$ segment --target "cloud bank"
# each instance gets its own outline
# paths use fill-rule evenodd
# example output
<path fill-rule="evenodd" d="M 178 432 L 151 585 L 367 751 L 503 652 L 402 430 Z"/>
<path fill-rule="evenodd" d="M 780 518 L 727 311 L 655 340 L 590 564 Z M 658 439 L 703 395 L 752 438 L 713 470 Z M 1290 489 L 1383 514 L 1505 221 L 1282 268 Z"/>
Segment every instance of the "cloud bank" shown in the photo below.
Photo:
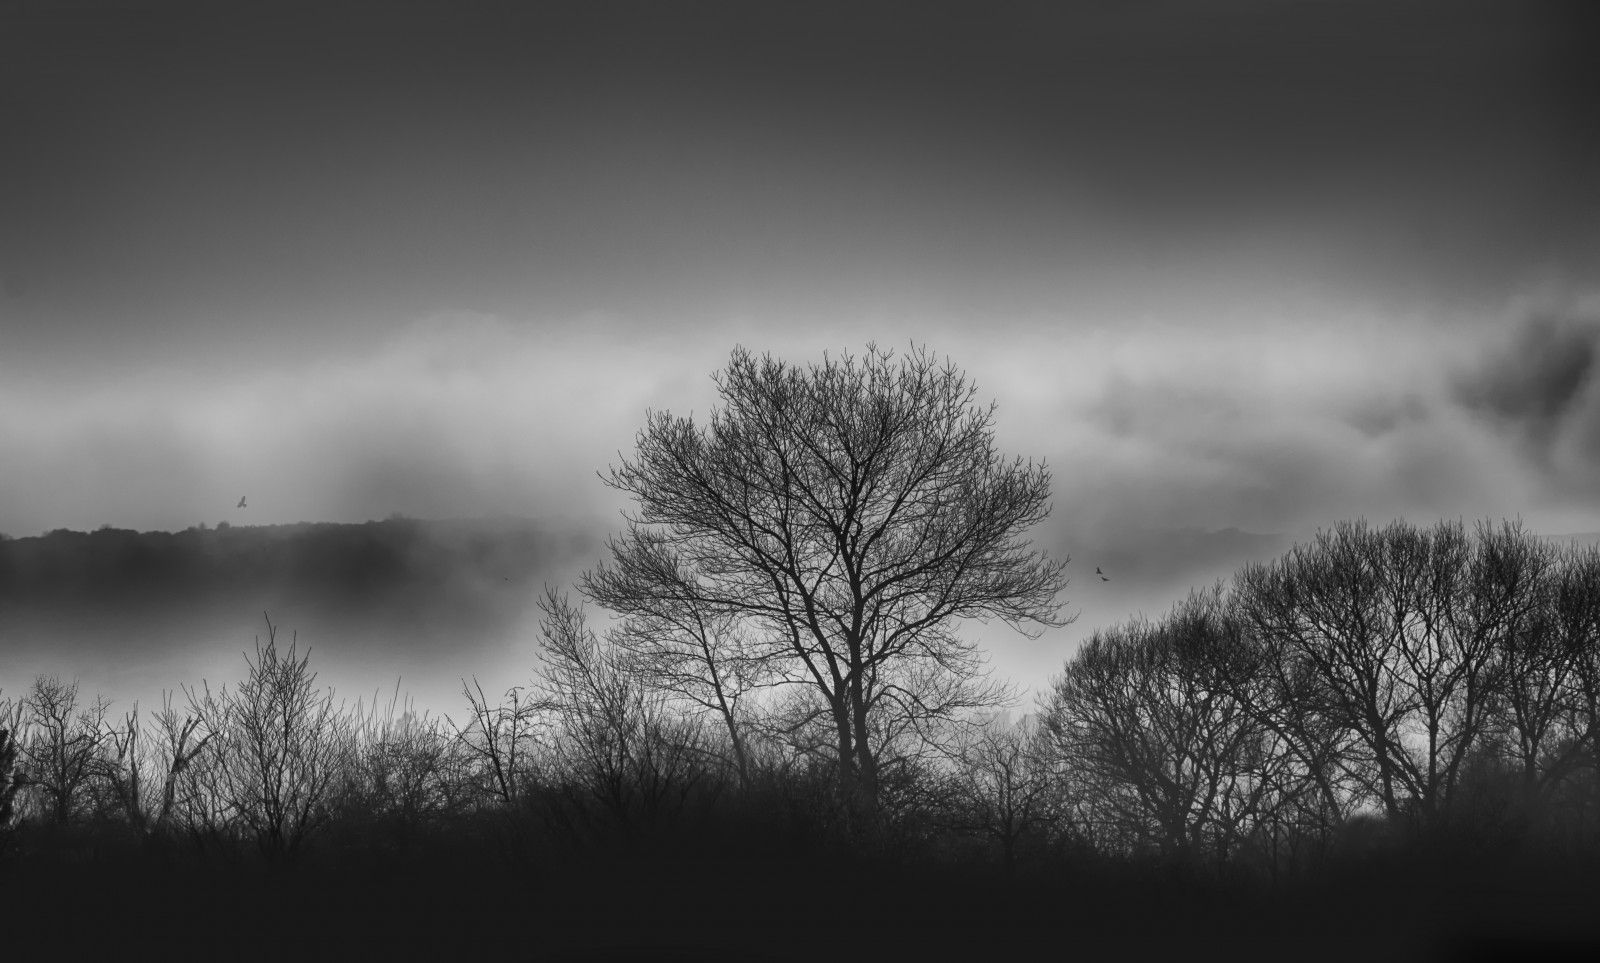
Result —
<path fill-rule="evenodd" d="M 1080 535 L 1139 527 L 1302 531 L 1347 516 L 1549 515 L 1552 524 L 1587 530 L 1600 504 L 1592 485 L 1600 468 L 1600 393 L 1594 375 L 1600 329 L 1582 301 L 1558 309 L 1518 305 L 1513 319 L 1395 323 L 1379 314 L 1311 316 L 1296 323 L 1205 319 L 1192 325 L 1137 318 L 1116 327 L 1021 321 L 991 332 L 948 320 L 918 339 L 916 320 L 887 318 L 829 327 L 711 325 L 692 339 L 601 316 L 541 327 L 491 315 L 450 313 L 419 322 L 365 353 L 220 382 L 145 372 L 80 395 L 0 388 L 0 530 L 16 534 L 102 525 L 173 529 L 206 522 L 362 521 L 398 512 L 420 518 L 505 514 L 610 518 L 620 503 L 595 475 L 630 447 L 648 407 L 704 414 L 716 400 L 710 377 L 736 342 L 796 359 L 861 348 L 871 327 L 887 345 L 923 340 L 969 370 L 983 395 L 1000 401 L 997 428 L 1005 450 L 1050 461 L 1056 476 L 1056 525 Z"/>
<path fill-rule="evenodd" d="M 1055 476 L 1054 512 L 1037 539 L 1052 552 L 1073 558 L 1065 606 L 1080 622 L 1034 643 L 979 629 L 1003 673 L 1028 681 L 1048 677 L 1079 636 L 1134 613 L 1160 613 L 1183 594 L 1341 518 L 1522 516 L 1535 530 L 1551 533 L 1599 530 L 1600 396 L 1594 386 L 1595 332 L 1586 303 L 1543 301 L 1474 319 L 1435 320 L 1316 309 L 1294 323 L 1208 316 L 1188 325 L 1137 317 L 1106 325 L 1029 319 L 992 329 L 891 317 L 806 327 L 711 324 L 692 340 L 614 317 L 543 326 L 485 314 L 453 313 L 426 319 L 362 353 L 225 381 L 138 374 L 85 395 L 0 385 L 0 530 L 23 536 L 58 527 L 182 528 L 202 522 L 364 521 L 397 512 L 416 517 L 526 515 L 602 536 L 622 504 L 595 474 L 629 449 L 647 407 L 704 415 L 716 400 L 710 376 L 736 341 L 798 360 L 863 346 L 869 327 L 889 346 L 917 335 L 971 373 L 982 397 L 999 401 L 996 428 L 1004 452 L 1047 459 Z M 531 636 L 502 655 L 525 660 Z M 1107 584 L 1090 575 L 1098 564 L 1114 576 Z"/>

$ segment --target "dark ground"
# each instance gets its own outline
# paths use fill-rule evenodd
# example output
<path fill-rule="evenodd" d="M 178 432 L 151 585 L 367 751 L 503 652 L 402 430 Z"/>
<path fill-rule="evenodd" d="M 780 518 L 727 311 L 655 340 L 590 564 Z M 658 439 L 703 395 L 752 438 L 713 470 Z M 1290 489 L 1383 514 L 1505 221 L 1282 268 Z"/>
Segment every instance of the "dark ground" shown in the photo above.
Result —
<path fill-rule="evenodd" d="M 12 860 L 0 870 L 0 911 L 8 950 L 51 950 L 66 958 L 266 959 L 793 960 L 1199 960 L 1481 960 L 1600 959 L 1600 875 L 1581 867 L 1504 866 L 1467 871 L 1366 866 L 1275 890 L 1262 883 L 1201 881 L 1146 869 L 1065 867 L 1008 877 L 993 869 L 844 860 L 825 871 L 817 859 L 523 858 L 442 856 L 336 861 L 325 856 L 280 869 L 187 857 Z"/>

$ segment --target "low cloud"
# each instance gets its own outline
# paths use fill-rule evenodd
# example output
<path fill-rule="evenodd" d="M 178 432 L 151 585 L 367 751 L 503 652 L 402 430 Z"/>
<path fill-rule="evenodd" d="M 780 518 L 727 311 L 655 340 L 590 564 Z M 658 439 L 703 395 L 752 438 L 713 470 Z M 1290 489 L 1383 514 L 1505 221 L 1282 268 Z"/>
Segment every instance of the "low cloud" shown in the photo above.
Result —
<path fill-rule="evenodd" d="M 1597 400 L 1594 390 L 1597 357 L 1600 353 L 1600 320 L 1579 320 L 1536 315 L 1521 325 L 1506 343 L 1493 346 L 1475 366 L 1457 373 L 1451 382 L 1455 402 L 1499 431 L 1518 439 L 1530 454 L 1547 463 L 1562 434 Z"/>
<path fill-rule="evenodd" d="M 1600 299 L 1592 296 L 1527 311 L 1517 324 L 1484 346 L 1478 355 L 1457 366 L 1451 380 L 1451 402 L 1482 431 L 1500 441 L 1509 458 L 1523 465 L 1536 484 L 1535 499 L 1562 513 L 1564 530 L 1591 530 L 1597 526 L 1596 492 L 1600 490 Z"/>
<path fill-rule="evenodd" d="M 1499 441 L 1447 403 L 1446 362 L 1434 346 L 1441 329 L 1416 325 L 1393 330 L 1281 325 L 1269 339 L 1260 331 L 1173 333 L 1111 361 L 1097 394 L 1081 403 L 1072 416 L 1079 424 L 1073 470 L 1061 479 L 1087 523 L 1074 526 L 1084 532 L 1236 527 L 1259 532 L 1300 532 L 1348 516 L 1441 515 L 1519 512 L 1529 492 L 1528 478 Z"/>
<path fill-rule="evenodd" d="M 983 396 L 1000 400 L 996 426 L 1004 452 L 1047 459 L 1056 477 L 1052 533 L 1114 544 L 1119 532 L 1182 529 L 1304 533 L 1343 517 L 1522 515 L 1534 523 L 1546 507 L 1567 510 L 1574 530 L 1593 528 L 1593 485 L 1600 459 L 1600 393 L 1595 388 L 1596 326 L 1520 321 L 1511 337 L 1493 317 L 1463 322 L 1302 310 L 1294 323 L 1244 313 L 1184 325 L 1146 319 L 1094 326 L 1038 321 L 1014 325 L 1000 337 L 911 318 L 782 328 L 716 323 L 694 334 L 595 317 L 566 325 L 538 325 L 487 315 L 451 313 L 410 326 L 366 354 L 209 385 L 152 374 L 90 394 L 52 399 L 0 387 L 0 530 L 21 536 L 57 527 L 181 528 L 201 522 L 359 521 L 399 512 L 420 518 L 490 515 L 589 517 L 609 529 L 622 502 L 595 475 L 628 451 L 648 407 L 704 415 L 716 399 L 711 379 L 736 341 L 799 361 L 877 341 L 897 348 L 915 336 L 968 370 Z"/>
<path fill-rule="evenodd" d="M 91 528 L 100 524 L 172 529 L 205 522 L 361 521 L 397 512 L 418 517 L 454 517 L 500 513 L 580 515 L 609 511 L 608 493 L 593 474 L 629 445 L 644 410 L 665 400 L 660 392 L 677 384 L 684 363 L 647 337 L 623 336 L 602 318 L 558 330 L 537 329 L 482 315 L 450 315 L 415 324 L 366 357 L 324 362 L 299 371 L 270 371 L 216 386 L 151 376 L 77 396 L 47 399 L 18 392 L 0 399 L 0 472 L 8 481 L 0 499 L 0 529 L 19 536 L 57 527 Z M 248 509 L 234 509 L 240 495 L 249 496 Z"/>

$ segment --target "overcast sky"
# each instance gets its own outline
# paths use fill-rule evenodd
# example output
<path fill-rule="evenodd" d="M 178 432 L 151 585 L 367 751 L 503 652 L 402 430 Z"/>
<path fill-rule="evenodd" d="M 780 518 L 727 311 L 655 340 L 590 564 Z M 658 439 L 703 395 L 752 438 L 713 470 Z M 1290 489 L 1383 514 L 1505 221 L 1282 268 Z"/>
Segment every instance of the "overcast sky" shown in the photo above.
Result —
<path fill-rule="evenodd" d="M 714 400 L 710 378 L 736 343 L 796 360 L 914 339 L 956 359 L 994 399 L 1005 449 L 1049 460 L 1057 482 L 1051 540 L 1085 563 L 1177 528 L 1302 534 L 1341 518 L 1521 516 L 1545 532 L 1600 530 L 1600 104 L 1600 30 L 1585 5 L 1357 5 L 1314 2 L 953 5 L 759 4 L 198 4 L 52 1 L 0 5 L 0 532 L 26 536 L 57 527 L 179 528 L 194 524 L 516 513 L 610 522 L 617 505 L 593 474 L 628 447 L 647 407 L 704 412 Z"/>

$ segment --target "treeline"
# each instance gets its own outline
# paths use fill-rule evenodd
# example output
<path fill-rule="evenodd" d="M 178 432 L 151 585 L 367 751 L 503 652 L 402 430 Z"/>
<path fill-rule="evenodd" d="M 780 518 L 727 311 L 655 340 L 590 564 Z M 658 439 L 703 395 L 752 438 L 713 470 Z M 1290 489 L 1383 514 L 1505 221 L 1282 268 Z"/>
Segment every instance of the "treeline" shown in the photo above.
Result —
<path fill-rule="evenodd" d="M 540 672 L 530 684 L 491 695 L 475 680 L 463 684 L 463 711 L 441 717 L 419 712 L 397 692 L 382 700 L 346 702 L 318 684 L 308 653 L 270 622 L 246 659 L 244 678 L 231 685 L 188 687 L 167 695 L 155 712 L 138 706 L 118 715 L 107 699 L 83 695 L 76 682 L 45 675 L 17 695 L 0 694 L 0 857 L 75 858 L 87 853 L 156 851 L 291 863 L 304 856 L 416 856 L 464 847 L 483 852 L 510 844 L 571 855 L 595 849 L 624 853 L 665 845 L 697 850 L 713 836 L 770 841 L 775 852 L 802 853 L 819 843 L 849 846 L 862 837 L 840 831 L 846 821 L 829 758 L 802 738 L 765 724 L 727 729 L 667 687 L 611 638 L 598 637 L 566 596 L 546 597 Z M 902 814 L 933 785 L 904 779 Z"/>
<path fill-rule="evenodd" d="M 332 596 L 345 606 L 363 598 L 427 591 L 446 581 L 471 577 L 500 584 L 503 578 L 520 583 L 555 560 L 592 551 L 591 539 L 519 518 L 468 520 L 420 520 L 397 516 L 361 524 L 305 523 L 278 525 L 198 525 L 179 532 L 139 531 L 104 526 L 90 533 L 61 528 L 36 537 L 0 538 L 0 600 L 17 609 L 84 602 L 98 605 L 108 600 L 164 603 L 201 597 L 254 597 L 266 586 L 287 586 L 314 600 Z"/>
<path fill-rule="evenodd" d="M 180 690 L 158 708 L 116 713 L 69 682 L 47 677 L 0 701 L 0 825 L 8 857 L 56 858 L 111 847 L 268 858 L 392 856 L 471 848 L 528 854 L 659 851 L 791 855 L 878 852 L 1005 869 L 1144 863 L 1268 879 L 1306 876 L 1333 862 L 1389 854 L 1597 853 L 1600 839 L 1600 548 L 1554 545 L 1511 525 L 1370 526 L 1351 522 L 1182 602 L 1168 616 L 1095 631 L 1028 716 L 950 715 L 874 735 L 882 780 L 870 824 L 844 788 L 837 755 L 813 708 L 780 685 L 740 689 L 744 703 L 724 713 L 617 632 L 595 633 L 578 604 L 552 592 L 544 601 L 542 664 L 531 684 L 494 696 L 467 682 L 460 715 L 428 717 L 402 702 L 344 704 L 317 683 L 308 655 L 269 624 L 236 685 Z"/>
<path fill-rule="evenodd" d="M 1071 824 L 1099 850 L 1295 870 L 1317 862 L 1337 846 L 1427 848 L 1459 855 L 1509 849 L 1593 853 L 1600 842 L 1600 549 L 1544 542 L 1513 524 L 1421 528 L 1398 522 L 1384 528 L 1342 523 L 1270 564 L 1248 566 L 1228 584 L 1194 594 L 1164 618 L 1097 631 L 1075 656 L 1042 704 L 1040 746 L 1067 782 Z"/>

